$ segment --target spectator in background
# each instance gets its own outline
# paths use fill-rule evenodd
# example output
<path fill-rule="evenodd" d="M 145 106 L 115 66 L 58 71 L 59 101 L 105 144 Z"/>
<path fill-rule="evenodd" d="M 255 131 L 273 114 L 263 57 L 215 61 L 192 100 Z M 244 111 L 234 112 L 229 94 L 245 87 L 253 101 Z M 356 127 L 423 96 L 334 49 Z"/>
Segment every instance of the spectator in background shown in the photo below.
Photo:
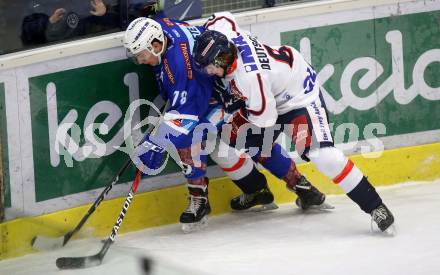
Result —
<path fill-rule="evenodd" d="M 35 13 L 28 15 L 23 19 L 21 29 L 22 31 L 20 37 L 23 44 L 28 46 L 35 45 L 43 44 L 47 43 L 46 35 L 45 34 L 49 20 L 49 16 L 43 13 Z"/>
<path fill-rule="evenodd" d="M 55 8 L 50 16 L 44 13 L 33 13 L 25 17 L 22 22 L 22 28 L 21 39 L 24 45 L 35 45 L 44 44 L 48 42 L 63 40 L 78 36 L 82 36 L 94 33 L 108 31 L 119 27 L 120 18 L 117 6 L 106 6 L 102 0 L 87 1 L 90 9 L 88 16 L 81 16 L 78 11 L 82 7 L 70 7 L 66 0 L 65 6 L 61 4 Z"/>
<path fill-rule="evenodd" d="M 119 14 L 112 10 L 108 10 L 106 6 L 102 0 L 92 0 L 90 3 L 90 15 L 86 17 L 82 18 L 79 14 L 74 11 L 69 11 L 62 7 L 56 9 L 49 18 L 49 22 L 45 34 L 48 42 L 53 41 L 62 40 L 77 36 L 81 36 L 94 33 L 101 32 L 116 28 L 119 28 Z"/>

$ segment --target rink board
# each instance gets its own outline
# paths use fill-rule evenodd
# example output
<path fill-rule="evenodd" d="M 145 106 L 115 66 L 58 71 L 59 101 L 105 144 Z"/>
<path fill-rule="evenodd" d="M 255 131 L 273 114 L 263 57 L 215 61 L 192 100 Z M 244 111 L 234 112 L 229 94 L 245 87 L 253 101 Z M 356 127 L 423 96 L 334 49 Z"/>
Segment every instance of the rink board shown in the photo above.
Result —
<path fill-rule="evenodd" d="M 392 185 L 407 181 L 429 181 L 440 177 L 440 143 L 401 148 L 384 151 L 382 155 L 374 158 L 357 155 L 350 157 L 376 186 Z M 83 206 L 41 216 L 17 219 L 0 225 L 1 246 L 0 259 L 19 256 L 33 252 L 30 242 L 34 235 L 43 235 L 57 237 L 63 235 L 74 227 L 87 211 L 90 205 Z M 177 223 L 180 213 L 186 206 L 187 189 L 184 185 L 143 193 L 136 195 L 119 232 L 123 233 L 166 224 Z M 120 211 L 124 198 L 118 198 L 103 202 L 77 236 L 81 238 L 94 237 L 106 237 L 110 232 L 116 218 Z M 211 180 L 210 187 L 210 201 L 213 209 L 212 216 L 230 212 L 229 200 L 240 192 L 226 177 Z M 341 194 L 342 192 L 337 186 L 323 176 L 310 164 L 299 164 L 299 170 L 305 175 L 321 190 L 327 194 Z M 295 195 L 285 190 L 284 183 L 264 172 L 268 177 L 270 186 L 276 198 L 276 203 L 292 203 Z"/>
<path fill-rule="evenodd" d="M 157 94 L 152 73 L 128 62 L 121 44 L 122 32 L 16 54 L 0 59 L 0 127 L 3 170 L 5 189 L 6 223 L 0 225 L 0 259 L 32 252 L 29 245 L 31 237 L 36 234 L 60 236 L 74 227 L 125 160 L 126 156 L 114 146 L 123 145 L 123 116 L 128 110 L 128 104 L 140 98 L 154 100 Z M 379 158 L 352 157 L 374 184 L 385 185 L 414 180 L 429 180 L 440 177 L 439 167 L 440 117 L 440 84 L 438 76 L 440 69 L 440 46 L 438 22 L 440 15 L 440 0 L 421 1 L 405 0 L 331 0 L 258 10 L 237 14 L 238 23 L 242 28 L 250 30 L 269 45 L 287 44 L 296 47 L 315 67 L 330 114 L 332 132 L 336 145 L 342 146 L 347 155 L 355 154 L 364 149 L 374 151 L 388 150 Z M 178 167 L 171 162 L 160 176 L 143 179 L 134 202 L 121 229 L 121 233 L 153 226 L 178 222 L 179 215 L 186 206 L 186 189 L 182 184 L 185 180 Z M 78 237 L 106 236 L 110 231 L 134 176 L 134 168 L 123 176 Z M 229 212 L 229 200 L 239 192 L 229 180 L 223 178 L 220 169 L 210 166 L 207 174 L 211 178 L 210 197 L 215 214 Z M 299 165 L 300 169 L 326 194 L 340 193 L 338 188 L 318 174 L 312 165 Z M 294 198 L 277 180 L 270 177 L 270 183 L 279 203 L 293 202 Z M 59 138 L 57 132 L 73 120 L 77 127 L 68 132 L 67 139 Z M 133 115 L 134 122 L 145 116 L 148 110 L 140 107 Z M 100 142 L 87 130 L 92 124 L 98 126 L 97 136 Z M 77 149 L 69 144 L 68 140 L 78 143 Z"/>

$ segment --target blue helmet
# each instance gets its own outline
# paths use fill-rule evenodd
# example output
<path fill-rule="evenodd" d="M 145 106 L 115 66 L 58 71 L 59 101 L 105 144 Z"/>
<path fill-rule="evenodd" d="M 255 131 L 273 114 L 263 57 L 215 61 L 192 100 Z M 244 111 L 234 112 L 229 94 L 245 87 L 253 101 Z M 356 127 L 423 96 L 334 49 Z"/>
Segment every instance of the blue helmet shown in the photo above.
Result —
<path fill-rule="evenodd" d="M 225 35 L 217 31 L 211 30 L 207 30 L 199 36 L 196 39 L 193 50 L 193 54 L 194 60 L 197 66 L 201 68 L 205 67 L 211 64 L 224 68 L 225 70 L 231 65 L 234 60 L 236 56 L 236 52 L 235 48 L 232 43 L 230 43 Z"/>

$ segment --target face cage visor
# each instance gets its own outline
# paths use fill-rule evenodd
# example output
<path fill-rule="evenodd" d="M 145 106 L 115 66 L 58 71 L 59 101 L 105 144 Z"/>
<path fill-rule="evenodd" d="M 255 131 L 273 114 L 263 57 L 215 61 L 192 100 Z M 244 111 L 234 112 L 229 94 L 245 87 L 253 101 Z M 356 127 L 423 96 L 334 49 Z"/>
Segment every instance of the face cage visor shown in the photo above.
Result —
<path fill-rule="evenodd" d="M 225 72 L 226 70 L 226 68 L 224 66 L 224 60 L 217 55 L 217 57 L 210 63 L 204 65 L 199 63 L 195 61 L 195 70 L 205 75 L 211 76 L 214 75 L 213 68 L 214 67 L 219 68 L 223 68 Z"/>

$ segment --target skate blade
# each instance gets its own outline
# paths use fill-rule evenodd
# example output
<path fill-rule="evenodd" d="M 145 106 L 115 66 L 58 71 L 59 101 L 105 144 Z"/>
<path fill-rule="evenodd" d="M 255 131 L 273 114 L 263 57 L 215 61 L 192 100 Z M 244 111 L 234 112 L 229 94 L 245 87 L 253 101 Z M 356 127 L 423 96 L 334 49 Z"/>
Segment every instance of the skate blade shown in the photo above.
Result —
<path fill-rule="evenodd" d="M 302 206 L 300 199 L 297 199 L 295 202 L 298 207 L 305 211 L 310 210 L 321 210 L 319 211 L 331 210 L 335 209 L 335 207 L 324 201 L 322 204 L 318 205 L 313 205 L 308 207 L 304 209 Z"/>
<path fill-rule="evenodd" d="M 383 234 L 387 235 L 385 236 L 394 237 L 397 233 L 397 229 L 395 225 L 394 226 L 394 222 L 392 225 L 388 227 L 384 232 L 383 230 Z"/>
<path fill-rule="evenodd" d="M 199 222 L 191 223 L 181 223 L 181 227 L 183 232 L 187 234 L 188 233 L 199 231 L 207 227 L 208 225 L 208 218 L 209 217 L 205 216 Z"/>
<path fill-rule="evenodd" d="M 387 237 L 394 237 L 397 233 L 397 228 L 395 224 L 396 223 L 391 224 L 388 228 L 383 231 L 380 230 L 380 229 L 374 221 L 371 221 L 370 229 L 373 234 L 378 234 Z"/>
<path fill-rule="evenodd" d="M 235 213 L 244 213 L 261 212 L 268 211 L 277 209 L 279 208 L 278 205 L 272 202 L 272 203 L 265 204 L 261 205 L 257 205 L 247 209 L 237 210 L 239 209 L 232 209 L 232 212 Z"/>
<path fill-rule="evenodd" d="M 331 210 L 335 209 L 335 207 L 325 202 L 324 202 L 320 205 L 314 205 L 309 207 L 309 209 L 322 210 Z"/>
<path fill-rule="evenodd" d="M 272 203 L 261 205 L 255 206 L 247 210 L 247 211 L 254 212 L 260 212 L 274 210 L 280 208 L 276 204 L 272 202 Z M 240 212 L 242 211 L 237 211 Z"/>

